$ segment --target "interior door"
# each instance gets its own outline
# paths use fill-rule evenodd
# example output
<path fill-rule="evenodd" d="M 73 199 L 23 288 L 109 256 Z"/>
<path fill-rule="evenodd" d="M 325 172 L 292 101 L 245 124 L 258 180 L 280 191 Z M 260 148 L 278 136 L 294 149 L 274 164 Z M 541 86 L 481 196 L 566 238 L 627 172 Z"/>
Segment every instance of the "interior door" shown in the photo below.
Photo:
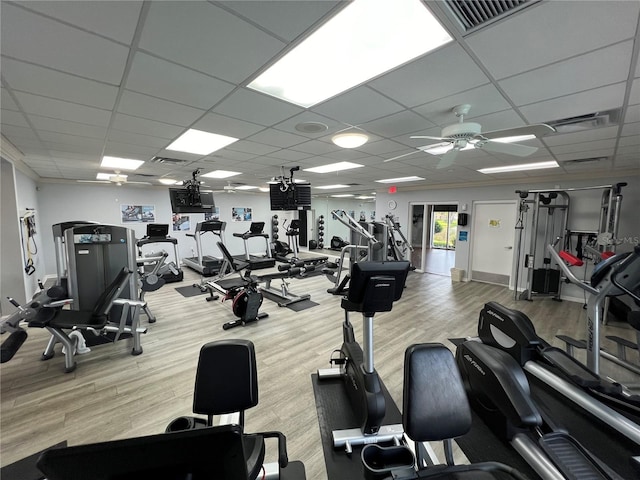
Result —
<path fill-rule="evenodd" d="M 511 282 L 514 252 L 515 234 L 515 226 L 517 215 L 517 202 L 474 202 L 471 241 L 471 280 L 510 286 Z"/>

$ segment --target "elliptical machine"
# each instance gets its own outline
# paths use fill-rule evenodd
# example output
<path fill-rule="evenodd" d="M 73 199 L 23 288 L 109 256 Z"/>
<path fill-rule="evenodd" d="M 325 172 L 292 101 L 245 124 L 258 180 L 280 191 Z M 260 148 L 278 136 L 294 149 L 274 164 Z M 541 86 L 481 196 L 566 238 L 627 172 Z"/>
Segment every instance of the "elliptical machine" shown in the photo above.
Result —
<path fill-rule="evenodd" d="M 332 432 L 334 447 L 344 447 L 347 453 L 352 453 L 352 446 L 398 440 L 403 436 L 403 424 L 382 425 L 386 410 L 382 383 L 374 366 L 373 339 L 373 321 L 375 313 L 391 311 L 394 302 L 401 298 L 410 266 L 408 261 L 392 262 L 367 261 L 356 263 L 352 267 L 350 285 L 347 296 L 342 298 L 341 305 L 345 312 L 345 318 L 342 329 L 343 333 L 343 341 L 338 358 L 331 358 L 330 363 L 338 367 L 317 370 L 319 379 L 340 377 L 344 379 L 344 385 L 351 405 L 362 427 L 343 430 L 336 430 Z M 363 331 L 364 347 L 360 346 L 355 339 L 353 327 L 349 320 L 349 312 L 361 312 L 363 317 Z"/>

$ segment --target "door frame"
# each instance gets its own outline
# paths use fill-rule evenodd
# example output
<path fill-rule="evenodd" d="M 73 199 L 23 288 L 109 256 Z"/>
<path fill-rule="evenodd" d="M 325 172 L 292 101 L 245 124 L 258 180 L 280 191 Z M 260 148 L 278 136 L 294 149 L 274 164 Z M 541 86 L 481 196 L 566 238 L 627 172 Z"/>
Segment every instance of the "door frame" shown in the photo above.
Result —
<path fill-rule="evenodd" d="M 517 200 L 482 200 L 478 201 L 474 201 L 472 205 L 471 235 L 471 239 L 469 247 L 468 280 L 473 281 L 473 259 L 475 243 L 477 236 L 475 230 L 475 222 L 477 205 L 506 204 L 511 204 L 513 208 L 514 221 L 517 221 L 517 210 L 519 203 Z M 512 255 L 511 270 L 509 276 L 509 281 L 508 286 L 509 290 L 514 290 L 514 280 L 515 256 L 516 254 L 515 249 L 512 249 Z M 515 246 L 516 237 L 515 237 L 516 233 L 514 228 L 512 241 Z"/>
<path fill-rule="evenodd" d="M 416 205 L 421 205 L 424 207 L 423 228 L 421 242 L 422 254 L 421 265 L 414 265 L 418 273 L 430 273 L 425 271 L 426 261 L 426 255 L 427 249 L 431 249 L 433 225 L 433 207 L 439 205 L 456 205 L 456 212 L 460 207 L 460 202 L 454 201 L 445 202 L 441 201 L 436 202 L 432 201 L 410 201 L 408 207 L 408 224 L 412 226 L 412 208 Z M 413 225 L 408 232 L 410 241 L 413 237 Z M 455 255 L 457 255 L 456 249 L 453 249 Z M 449 251 L 453 250 L 445 249 Z"/>

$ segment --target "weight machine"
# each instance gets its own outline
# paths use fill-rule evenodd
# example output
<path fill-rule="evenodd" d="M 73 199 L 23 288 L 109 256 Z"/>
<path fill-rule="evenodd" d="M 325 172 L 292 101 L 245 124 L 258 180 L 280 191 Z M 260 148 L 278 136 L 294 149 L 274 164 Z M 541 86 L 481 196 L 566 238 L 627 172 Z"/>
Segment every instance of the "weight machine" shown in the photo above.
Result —
<path fill-rule="evenodd" d="M 336 264 L 328 264 L 330 268 L 323 269 L 323 273 L 334 283 L 334 287 L 327 290 L 330 294 L 340 295 L 346 292 L 347 284 L 350 279 L 350 273 L 353 265 L 359 261 L 368 260 L 387 260 L 383 257 L 387 249 L 387 225 L 377 222 L 358 222 L 344 210 L 331 210 L 332 216 L 350 229 L 351 233 L 351 242 L 341 248 L 341 256 Z M 347 254 L 349 258 L 349 273 L 342 278 L 342 272 Z"/>
<path fill-rule="evenodd" d="M 562 284 L 560 270 L 551 267 L 551 258 L 546 251 L 546 245 L 555 244 L 558 249 L 567 249 L 576 239 L 578 258 L 582 255 L 583 243 L 595 242 L 599 251 L 615 251 L 622 197 L 621 190 L 627 183 L 562 189 L 524 190 L 515 191 L 520 196 L 519 215 L 515 230 L 519 230 L 517 250 L 515 295 L 517 300 L 518 285 L 521 267 L 527 269 L 525 288 L 518 298 L 531 301 L 534 296 L 551 296 L 556 300 L 560 300 Z M 602 197 L 600 205 L 599 224 L 596 230 L 584 230 L 572 229 L 568 227 L 570 208 L 570 192 L 585 191 L 589 190 L 602 190 Z M 527 214 L 531 211 L 528 252 L 522 253 L 523 235 L 526 231 Z"/>

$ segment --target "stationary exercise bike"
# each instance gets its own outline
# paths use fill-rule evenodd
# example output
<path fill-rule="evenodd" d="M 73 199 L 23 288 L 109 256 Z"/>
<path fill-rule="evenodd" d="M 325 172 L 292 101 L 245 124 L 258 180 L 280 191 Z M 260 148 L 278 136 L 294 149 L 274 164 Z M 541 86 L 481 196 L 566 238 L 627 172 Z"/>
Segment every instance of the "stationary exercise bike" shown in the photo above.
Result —
<path fill-rule="evenodd" d="M 263 301 L 263 297 L 258 288 L 258 278 L 251 275 L 251 271 L 248 269 L 249 263 L 234 258 L 222 242 L 217 242 L 217 245 L 232 270 L 237 273 L 239 277 L 219 280 L 215 282 L 206 282 L 206 288 L 210 293 L 206 300 L 209 301 L 216 300 L 220 297 L 213 293 L 215 289 L 223 295 L 222 301 L 228 300 L 232 300 L 232 310 L 238 319 L 223 324 L 224 330 L 256 321 L 260 319 L 268 317 L 267 313 L 258 311 Z M 240 273 L 245 270 L 244 274 Z"/>
<path fill-rule="evenodd" d="M 391 311 L 394 302 L 401 298 L 410 265 L 408 261 L 392 262 L 366 261 L 357 263 L 352 266 L 350 285 L 347 296 L 342 299 L 341 306 L 345 311 L 345 320 L 343 324 L 343 342 L 339 356 L 329 361 L 337 367 L 317 370 L 319 379 L 342 377 L 353 411 L 358 417 L 360 428 L 333 431 L 333 447 L 344 447 L 347 453 L 351 453 L 354 445 L 400 440 L 403 435 L 402 424 L 388 425 L 381 425 L 386 413 L 385 399 L 381 381 L 374 367 L 373 342 L 373 320 L 376 312 Z M 349 320 L 349 312 L 361 312 L 363 317 L 363 327 L 364 347 L 360 346 L 355 339 L 353 327 Z"/>

